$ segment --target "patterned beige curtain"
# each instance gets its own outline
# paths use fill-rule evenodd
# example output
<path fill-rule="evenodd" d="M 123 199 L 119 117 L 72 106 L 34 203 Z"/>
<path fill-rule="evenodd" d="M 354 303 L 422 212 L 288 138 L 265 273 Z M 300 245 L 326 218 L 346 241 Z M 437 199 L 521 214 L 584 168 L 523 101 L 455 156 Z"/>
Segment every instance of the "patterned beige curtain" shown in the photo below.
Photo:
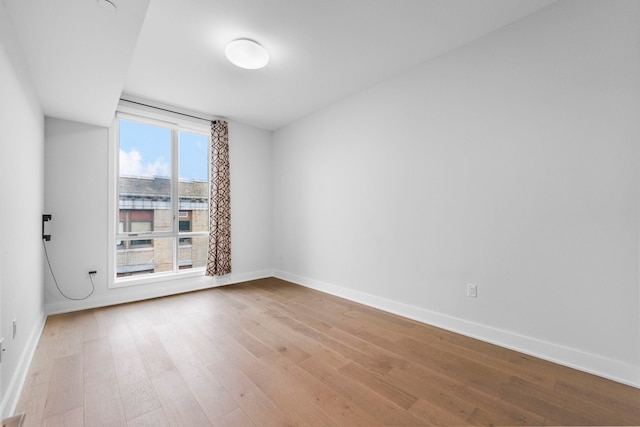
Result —
<path fill-rule="evenodd" d="M 210 217 L 209 226 L 210 230 L 206 276 L 218 276 L 231 273 L 231 222 L 229 150 L 228 125 L 226 121 L 216 120 L 211 123 L 211 132 L 210 189 Z"/>

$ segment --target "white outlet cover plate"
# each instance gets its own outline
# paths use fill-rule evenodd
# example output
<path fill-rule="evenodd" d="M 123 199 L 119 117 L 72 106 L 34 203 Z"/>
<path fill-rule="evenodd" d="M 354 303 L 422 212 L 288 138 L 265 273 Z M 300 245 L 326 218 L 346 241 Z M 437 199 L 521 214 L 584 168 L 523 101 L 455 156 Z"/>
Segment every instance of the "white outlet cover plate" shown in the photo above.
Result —
<path fill-rule="evenodd" d="M 477 298 L 477 285 L 472 284 L 468 284 L 467 287 L 467 295 L 470 297 Z"/>

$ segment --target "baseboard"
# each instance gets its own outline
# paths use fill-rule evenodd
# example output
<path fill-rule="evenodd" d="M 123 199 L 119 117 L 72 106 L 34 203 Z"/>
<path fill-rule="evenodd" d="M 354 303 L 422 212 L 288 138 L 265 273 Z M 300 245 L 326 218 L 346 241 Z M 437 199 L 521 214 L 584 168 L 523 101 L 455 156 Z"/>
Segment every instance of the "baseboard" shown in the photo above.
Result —
<path fill-rule="evenodd" d="M 204 276 L 184 278 L 171 281 L 158 282 L 152 286 L 144 285 L 110 289 L 106 293 L 81 301 L 62 300 L 46 304 L 45 309 L 48 315 L 58 314 L 138 301 L 182 293 L 229 285 L 273 276 L 273 271 L 269 269 L 251 272 L 239 273 L 233 273 L 223 276 L 210 277 Z"/>
<path fill-rule="evenodd" d="M 2 418 L 8 417 L 14 414 L 21 393 L 28 374 L 29 369 L 41 335 L 43 331 L 46 319 L 46 313 L 43 311 L 38 321 L 32 330 L 21 356 L 17 367 L 13 375 L 10 379 L 9 385 L 6 393 L 2 400 L 0 411 Z"/>
<path fill-rule="evenodd" d="M 382 310 L 493 344 L 572 368 L 635 387 L 640 389 L 640 366 L 633 365 L 542 340 L 479 324 L 433 311 L 320 281 L 275 269 L 274 276 L 281 279 Z"/>

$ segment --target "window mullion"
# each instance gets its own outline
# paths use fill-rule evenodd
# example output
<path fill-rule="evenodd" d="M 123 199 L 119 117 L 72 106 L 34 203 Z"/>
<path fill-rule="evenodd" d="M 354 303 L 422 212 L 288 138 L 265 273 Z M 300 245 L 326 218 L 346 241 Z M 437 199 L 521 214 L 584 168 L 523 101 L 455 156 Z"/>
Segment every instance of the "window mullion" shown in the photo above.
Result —
<path fill-rule="evenodd" d="M 179 197 L 179 131 L 175 127 L 172 131 L 172 186 L 172 230 L 174 238 L 173 251 L 173 264 L 174 272 L 179 270 L 178 262 L 179 238 L 179 229 L 178 224 L 179 218 L 179 206 L 180 202 Z"/>

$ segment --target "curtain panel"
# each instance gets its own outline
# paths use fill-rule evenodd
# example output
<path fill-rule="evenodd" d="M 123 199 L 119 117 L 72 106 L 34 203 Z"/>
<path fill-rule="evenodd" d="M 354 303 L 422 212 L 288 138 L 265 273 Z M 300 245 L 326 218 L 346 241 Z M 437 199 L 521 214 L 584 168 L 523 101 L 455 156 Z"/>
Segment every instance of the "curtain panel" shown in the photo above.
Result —
<path fill-rule="evenodd" d="M 229 148 L 228 125 L 227 121 L 217 120 L 211 123 L 210 176 L 210 210 L 208 255 L 206 271 L 206 276 L 218 276 L 231 273 L 231 218 Z"/>

